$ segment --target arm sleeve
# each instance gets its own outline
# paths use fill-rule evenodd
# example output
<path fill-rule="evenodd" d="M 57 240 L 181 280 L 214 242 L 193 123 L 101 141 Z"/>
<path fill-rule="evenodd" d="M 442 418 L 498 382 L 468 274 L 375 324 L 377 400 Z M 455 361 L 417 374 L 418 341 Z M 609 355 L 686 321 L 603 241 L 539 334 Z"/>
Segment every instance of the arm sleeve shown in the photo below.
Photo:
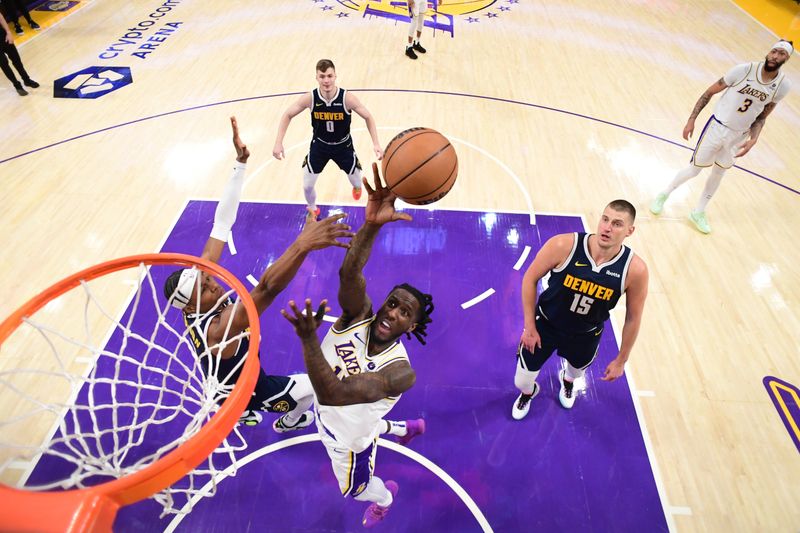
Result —
<path fill-rule="evenodd" d="M 210 236 L 218 240 L 226 242 L 236 218 L 243 188 L 246 164 L 237 162 L 234 167 L 233 173 L 229 181 L 217 206 L 215 213 L 214 224 Z"/>

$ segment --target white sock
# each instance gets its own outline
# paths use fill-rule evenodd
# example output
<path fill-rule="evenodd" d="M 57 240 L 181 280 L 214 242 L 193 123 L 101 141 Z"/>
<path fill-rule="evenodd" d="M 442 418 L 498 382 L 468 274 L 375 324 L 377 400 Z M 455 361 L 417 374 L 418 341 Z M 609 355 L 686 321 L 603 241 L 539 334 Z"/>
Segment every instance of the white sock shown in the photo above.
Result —
<path fill-rule="evenodd" d="M 702 194 L 696 207 L 695 212 L 704 212 L 710 200 L 717 190 L 721 182 L 721 180 L 726 170 L 724 168 L 714 165 L 710 175 L 707 180 Z"/>
<path fill-rule="evenodd" d="M 676 174 L 673 180 L 662 193 L 669 195 L 681 185 L 690 179 L 696 176 L 701 172 L 702 168 L 692 165 L 684 169 L 683 169 Z"/>
<path fill-rule="evenodd" d="M 316 199 L 315 184 L 318 178 L 319 174 L 313 174 L 304 167 L 303 186 L 304 195 L 308 206 L 316 210 Z"/>
<path fill-rule="evenodd" d="M 295 408 L 284 415 L 287 425 L 292 426 L 296 425 L 300 420 L 303 414 L 310 408 L 313 403 L 314 397 L 313 389 L 309 378 L 307 374 L 298 374 L 289 376 L 295 381 L 295 386 L 291 389 L 290 394 L 297 404 Z"/>
<path fill-rule="evenodd" d="M 407 435 L 408 430 L 405 421 L 397 421 L 383 420 L 386 425 L 386 429 L 380 434 L 388 434 L 401 437 Z"/>
<path fill-rule="evenodd" d="M 385 486 L 381 479 L 375 476 L 373 476 L 364 491 L 353 499 L 361 501 L 369 501 L 377 503 L 380 507 L 388 507 L 393 503 L 393 498 L 391 493 Z"/>
<path fill-rule="evenodd" d="M 567 362 L 564 375 L 566 381 L 573 382 L 577 379 L 582 378 L 585 374 L 585 369 L 577 369 Z"/>
<path fill-rule="evenodd" d="M 361 169 L 357 168 L 351 173 L 347 175 L 348 180 L 354 188 L 361 189 L 362 187 L 362 173 Z"/>

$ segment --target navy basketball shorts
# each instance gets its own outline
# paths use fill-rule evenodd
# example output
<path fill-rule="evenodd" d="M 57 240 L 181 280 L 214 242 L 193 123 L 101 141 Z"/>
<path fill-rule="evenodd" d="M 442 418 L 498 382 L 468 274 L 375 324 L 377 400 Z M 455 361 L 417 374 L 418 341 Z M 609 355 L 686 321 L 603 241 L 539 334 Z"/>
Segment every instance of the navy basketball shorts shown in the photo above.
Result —
<path fill-rule="evenodd" d="M 521 367 L 529 371 L 539 371 L 555 350 L 560 357 L 567 360 L 572 367 L 579 369 L 587 368 L 596 357 L 603 329 L 602 325 L 596 330 L 585 333 L 571 333 L 562 331 L 555 328 L 544 317 L 538 316 L 536 322 L 536 327 L 541 339 L 541 347 L 535 346 L 533 353 L 520 344 L 518 350 L 518 360 Z"/>
<path fill-rule="evenodd" d="M 353 147 L 352 139 L 337 145 L 329 145 L 315 139 L 312 139 L 309 151 L 304 161 L 302 166 L 307 168 L 311 174 L 320 174 L 329 161 L 334 161 L 337 166 L 348 175 L 362 168 Z"/>
<path fill-rule="evenodd" d="M 297 405 L 297 400 L 293 397 L 292 392 L 296 384 L 295 380 L 290 376 L 282 376 L 266 375 L 262 370 L 259 375 L 253 395 L 247 407 L 248 410 L 255 410 L 285 413 L 294 409 Z"/>

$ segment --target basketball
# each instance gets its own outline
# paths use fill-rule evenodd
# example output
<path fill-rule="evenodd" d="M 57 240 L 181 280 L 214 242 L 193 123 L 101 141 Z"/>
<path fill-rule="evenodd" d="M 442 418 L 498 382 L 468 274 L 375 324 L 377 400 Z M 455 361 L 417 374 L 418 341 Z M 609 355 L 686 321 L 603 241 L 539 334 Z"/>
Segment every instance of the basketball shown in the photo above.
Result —
<path fill-rule="evenodd" d="M 382 170 L 385 181 L 390 190 L 407 203 L 418 205 L 425 205 L 438 201 L 448 193 L 457 179 L 458 165 L 457 155 L 454 148 L 448 139 L 438 132 L 430 128 L 416 127 L 401 132 L 390 141 L 386 148 L 382 162 Z"/>

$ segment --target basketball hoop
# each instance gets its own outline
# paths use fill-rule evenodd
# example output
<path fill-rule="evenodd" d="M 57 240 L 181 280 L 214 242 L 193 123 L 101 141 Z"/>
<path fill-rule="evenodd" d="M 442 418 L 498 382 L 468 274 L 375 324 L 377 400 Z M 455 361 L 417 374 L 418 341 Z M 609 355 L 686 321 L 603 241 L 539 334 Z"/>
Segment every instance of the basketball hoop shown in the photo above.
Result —
<path fill-rule="evenodd" d="M 0 415 L 0 450 L 7 458 L 0 457 L 0 475 L 10 466 L 28 460 L 29 474 L 43 458 L 61 461 L 74 471 L 65 479 L 51 482 L 42 493 L 0 483 L 0 532 L 110 532 L 118 509 L 163 491 L 195 469 L 229 437 L 252 394 L 258 375 L 259 315 L 249 292 L 235 276 L 215 263 L 183 254 L 146 254 L 112 260 L 76 273 L 40 293 L 0 324 L 0 350 L 14 333 L 25 329 L 22 341 L 44 338 L 49 363 L 33 370 L 0 364 L 0 392 L 9 391 L 18 404 L 30 405 L 30 415 Z M 154 279 L 169 267 L 194 268 L 212 274 L 230 287 L 235 305 L 245 305 L 250 328 L 239 335 L 250 338 L 249 350 L 236 383 L 226 383 L 225 376 L 207 378 L 195 353 L 189 323 L 182 332 L 165 318 L 170 307 L 159 294 Z M 66 292 L 81 297 L 85 339 L 55 331 L 50 326 L 31 319 L 39 312 L 45 315 L 61 312 Z M 42 412 L 59 419 L 42 445 L 6 445 L 5 439 L 21 421 L 35 420 Z M 115 315 L 104 310 L 101 300 L 111 291 L 92 292 L 89 282 L 109 277 L 109 281 L 127 275 L 123 283 L 135 285 L 126 311 Z M 14 379 L 31 381 L 31 377 L 65 379 L 72 387 L 72 400 L 43 402 L 41 384 L 27 394 Z M 86 376 L 68 370 L 82 358 L 69 355 L 84 352 L 96 355 Z M 108 320 L 110 327 L 96 343 L 87 341 L 97 317 Z M 181 434 L 163 446 L 152 443 L 150 435 L 170 437 L 172 430 Z M 155 328 L 150 334 L 140 332 L 142 322 Z M 102 376 L 97 367 L 111 368 L 114 372 Z M 131 281 L 130 272 L 119 274 L 138 267 L 138 276 Z M 121 374 L 131 364 L 133 378 Z M 186 419 L 185 429 L 170 427 Z M 110 347 L 119 338 L 119 350 L 112 352 Z M 98 426 L 99 421 L 111 421 L 108 427 Z M 16 355 L 0 352 L 0 359 Z M 64 321 L 76 315 L 68 311 Z M 237 341 L 234 335 L 222 342 Z M 58 351 L 63 343 L 67 355 Z M 101 404 L 101 396 L 110 396 Z M 171 503 L 171 494 L 163 498 Z M 23 364 L 29 357 L 19 357 Z"/>

